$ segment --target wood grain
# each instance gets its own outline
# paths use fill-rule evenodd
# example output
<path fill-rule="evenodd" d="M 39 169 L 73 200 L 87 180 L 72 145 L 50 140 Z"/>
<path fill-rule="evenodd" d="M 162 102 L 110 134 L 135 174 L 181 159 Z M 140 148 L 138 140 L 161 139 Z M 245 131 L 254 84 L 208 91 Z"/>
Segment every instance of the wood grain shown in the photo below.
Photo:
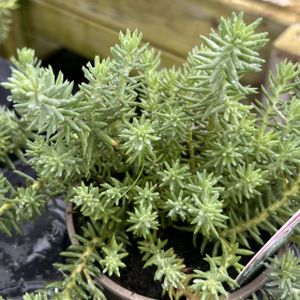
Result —
<path fill-rule="evenodd" d="M 25 8 L 27 23 L 29 32 L 44 36 L 56 41 L 63 46 L 89 58 L 93 58 L 95 55 L 99 55 L 103 57 L 109 55 L 109 48 L 118 42 L 118 38 L 119 30 L 113 29 L 97 21 L 93 18 L 80 13 L 76 13 L 72 10 L 67 9 L 64 5 L 56 5 L 55 1 L 32 0 L 28 2 Z M 171 52 L 163 51 L 162 55 L 166 65 L 180 64 L 183 59 L 179 56 Z"/>
<path fill-rule="evenodd" d="M 190 50 L 199 43 L 199 35 L 207 35 L 211 28 L 217 28 L 220 16 L 226 17 L 233 11 L 246 11 L 246 21 L 251 22 L 261 15 L 264 19 L 259 31 L 268 31 L 271 42 L 262 51 L 262 56 L 265 60 L 269 59 L 272 42 L 291 24 L 300 20 L 300 10 L 296 9 L 298 5 L 298 0 L 288 5 L 279 4 L 268 0 L 113 0 L 27 0 L 22 3 L 23 19 L 26 24 L 24 28 L 27 46 L 41 47 L 37 41 L 46 40 L 59 44 L 84 56 L 91 58 L 98 54 L 103 57 L 109 55 L 109 48 L 117 42 L 119 31 L 129 28 L 133 30 L 136 28 L 144 34 L 144 41 L 161 50 L 164 66 L 180 65 Z M 261 81 L 261 75 L 251 75 L 251 81 Z M 276 0 L 280 1 L 295 1 L 293 0 Z"/>

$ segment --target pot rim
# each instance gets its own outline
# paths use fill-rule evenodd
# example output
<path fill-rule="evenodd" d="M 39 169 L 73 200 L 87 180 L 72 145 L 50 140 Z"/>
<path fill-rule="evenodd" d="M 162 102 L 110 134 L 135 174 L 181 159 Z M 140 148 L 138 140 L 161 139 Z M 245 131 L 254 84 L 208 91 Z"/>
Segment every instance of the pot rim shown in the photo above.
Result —
<path fill-rule="evenodd" d="M 120 299 L 127 300 L 156 300 L 158 299 L 143 296 L 139 294 L 129 290 L 116 283 L 105 275 L 101 275 L 97 280 L 100 285 L 104 287 L 104 289 L 112 293 Z M 246 285 L 235 291 L 229 293 L 227 300 L 240 300 L 244 299 L 252 294 L 259 289 L 266 283 L 268 274 L 268 270 L 265 270 L 253 280 Z M 69 238 L 72 244 L 78 244 L 78 241 L 75 236 L 76 233 L 74 225 L 73 214 L 73 206 L 70 202 L 66 204 L 66 218 L 67 230 Z"/>

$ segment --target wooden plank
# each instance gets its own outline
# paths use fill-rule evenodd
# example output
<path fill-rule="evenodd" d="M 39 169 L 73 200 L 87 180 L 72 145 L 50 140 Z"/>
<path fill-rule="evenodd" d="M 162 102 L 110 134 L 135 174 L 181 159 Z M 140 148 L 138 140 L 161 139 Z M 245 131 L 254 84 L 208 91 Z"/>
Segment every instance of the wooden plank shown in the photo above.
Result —
<path fill-rule="evenodd" d="M 300 62 L 300 23 L 294 24 L 289 27 L 273 42 L 272 47 L 270 58 L 268 62 L 267 70 L 266 74 L 268 75 L 271 73 L 276 73 L 276 69 L 277 65 L 286 59 L 295 62 Z M 264 81 L 264 87 L 268 87 L 269 83 L 269 79 L 267 75 Z M 281 98 L 286 100 L 290 99 L 290 95 L 286 94 L 280 96 Z M 267 102 L 266 97 L 262 95 L 261 102 L 266 103 Z"/>
<path fill-rule="evenodd" d="M 294 24 L 284 31 L 274 42 L 272 46 L 272 50 L 268 64 L 268 71 L 275 72 L 276 65 L 286 59 L 290 60 L 294 62 L 300 62 L 300 24 Z M 267 77 L 266 80 L 267 82 Z"/>
<path fill-rule="evenodd" d="M 211 27 L 217 25 L 213 19 L 205 13 L 197 1 L 185 0 L 142 1 L 130 0 L 116 0 L 112 1 L 106 0 L 90 0 L 86 1 L 76 0 L 67 0 L 62 3 L 58 0 L 48 0 L 47 2 L 60 7 L 65 10 L 113 30 L 118 31 L 128 28 L 133 29 L 137 28 L 144 33 L 145 39 L 153 45 L 161 49 L 183 57 L 186 56 L 187 52 L 199 42 L 199 35 L 208 33 Z"/>
<path fill-rule="evenodd" d="M 300 4 L 299 0 L 259 0 L 259 2 L 266 2 L 274 5 L 274 6 L 286 8 L 290 10 L 296 11 L 296 12 L 300 13 Z"/>
<path fill-rule="evenodd" d="M 211 0 L 206 3 L 222 3 L 228 6 L 230 9 L 243 11 L 246 13 L 253 14 L 267 19 L 276 23 L 282 24 L 286 27 L 296 22 L 299 22 L 300 18 L 299 0 L 237 0 Z"/>
<path fill-rule="evenodd" d="M 45 38 L 45 36 L 41 36 L 36 33 L 34 34 L 29 33 L 31 32 L 26 32 L 25 37 L 26 42 L 26 46 L 31 48 L 35 50 L 36 55 L 41 59 L 45 59 L 52 55 L 54 53 L 59 49 L 61 48 L 61 44 L 58 43 L 57 40 L 50 39 L 49 37 Z"/>
<path fill-rule="evenodd" d="M 198 43 L 200 34 L 207 35 L 212 28 L 217 27 L 220 16 L 227 16 L 233 11 L 246 11 L 246 22 L 254 21 L 259 15 L 264 17 L 260 30 L 269 32 L 271 43 L 262 50 L 262 55 L 265 60 L 269 59 L 271 44 L 276 38 L 287 26 L 300 19 L 300 12 L 294 6 L 271 3 L 266 0 L 157 0 L 153 1 L 143 0 L 63 0 L 28 0 L 23 2 L 23 8 L 27 25 L 26 30 L 31 37 L 37 36 L 52 40 L 80 54 L 91 58 L 98 54 L 106 57 L 109 53 L 109 48 L 118 41 L 118 32 L 127 28 L 133 29 L 138 28 L 144 35 L 144 39 L 162 51 L 163 60 L 166 66 L 181 64 L 188 52 Z M 252 82 L 261 80 L 261 73 L 250 76 Z"/>
<path fill-rule="evenodd" d="M 24 33 L 22 30 L 22 20 L 20 12 L 20 10 L 18 9 L 12 12 L 12 20 L 10 30 L 8 35 L 6 39 L 1 47 L 1 56 L 6 58 L 8 59 L 14 55 L 18 47 L 22 47 L 24 44 Z"/>
<path fill-rule="evenodd" d="M 283 7 L 265 2 L 266 0 L 189 0 L 166 0 L 156 1 L 116 0 L 112 1 L 108 0 L 65 0 L 63 3 L 58 0 L 48 0 L 47 2 L 60 7 L 83 17 L 88 18 L 109 28 L 117 30 L 122 30 L 129 28 L 133 29 L 138 28 L 143 32 L 147 40 L 155 46 L 183 56 L 199 41 L 199 35 L 209 33 L 210 29 L 217 26 L 220 16 L 227 16 L 233 11 L 245 11 L 249 20 L 253 20 L 261 16 L 265 18 L 266 22 L 265 27 L 272 31 L 276 31 L 277 35 L 289 25 L 300 19 L 300 11 L 295 10 L 295 6 L 287 5 Z M 270 22 L 275 23 L 275 28 L 272 30 L 272 26 L 266 23 Z"/>
<path fill-rule="evenodd" d="M 287 29 L 274 41 L 273 46 L 273 50 L 277 52 L 277 54 L 281 56 L 289 59 L 293 61 L 300 61 L 300 23 L 292 25 Z"/>
<path fill-rule="evenodd" d="M 44 58 L 50 55 L 60 47 L 56 42 L 48 38 L 34 34 L 27 28 L 26 23 L 26 19 L 23 15 L 24 10 L 18 9 L 12 13 L 12 19 L 11 28 L 8 36 L 5 42 L 1 47 L 1 56 L 2 56 L 8 59 L 15 55 L 17 49 L 26 46 L 30 47 L 36 50 L 36 54 L 41 58 Z"/>
<path fill-rule="evenodd" d="M 47 1 L 33 0 L 28 2 L 24 8 L 26 15 L 28 30 L 38 35 L 47 37 L 56 41 L 63 46 L 72 50 L 84 56 L 92 58 L 99 53 L 102 57 L 109 55 L 109 50 L 118 40 L 118 31 L 96 22 L 91 18 L 73 13 L 72 10 L 67 9 L 58 5 L 52 1 Z M 182 62 L 182 58 L 166 51 L 162 51 L 163 58 L 166 65 L 180 64 Z"/>

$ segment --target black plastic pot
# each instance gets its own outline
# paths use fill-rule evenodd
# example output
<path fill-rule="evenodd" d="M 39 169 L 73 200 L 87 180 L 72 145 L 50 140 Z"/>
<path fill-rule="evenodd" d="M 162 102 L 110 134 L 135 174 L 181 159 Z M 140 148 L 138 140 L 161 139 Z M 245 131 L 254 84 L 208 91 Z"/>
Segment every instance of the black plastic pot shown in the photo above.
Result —
<path fill-rule="evenodd" d="M 43 287 L 50 282 L 60 280 L 62 276 L 53 266 L 53 263 L 63 261 L 59 253 L 67 248 L 69 241 L 66 229 L 65 218 L 65 208 L 64 201 L 58 199 L 54 201 L 50 201 L 44 214 L 33 222 L 29 222 L 21 226 L 22 235 L 14 233 L 12 237 L 0 233 L 0 295 L 14 300 L 21 299 L 23 294 Z M 0 166 L 1 171 L 14 187 L 19 187 L 24 185 L 24 180 L 21 176 L 17 175 L 11 170 Z M 5 60 L 0 57 L 0 82 L 5 81 L 10 74 L 10 64 Z M 33 170 L 28 166 L 17 160 L 13 162 L 16 169 L 31 176 L 35 176 Z M 7 100 L 8 92 L 0 86 L 0 106 L 12 107 Z"/>
<path fill-rule="evenodd" d="M 10 237 L 0 233 L 0 295 L 6 298 L 15 300 L 22 299 L 22 295 L 28 292 L 32 292 L 43 287 L 48 283 L 62 279 L 61 274 L 54 268 L 53 263 L 63 261 L 59 254 L 62 251 L 66 249 L 69 243 L 65 224 L 65 209 L 63 201 L 57 201 L 55 206 L 53 202 L 49 203 L 47 211 L 38 219 L 34 222 L 27 223 L 22 226 L 22 235 L 14 234 Z"/>
<path fill-rule="evenodd" d="M 10 65 L 7 61 L 0 57 L 0 83 L 6 81 L 6 79 L 10 76 L 11 72 Z M 7 97 L 9 96 L 9 91 L 0 86 L 0 106 L 4 106 L 9 107 L 10 105 L 11 104 L 7 101 Z"/>

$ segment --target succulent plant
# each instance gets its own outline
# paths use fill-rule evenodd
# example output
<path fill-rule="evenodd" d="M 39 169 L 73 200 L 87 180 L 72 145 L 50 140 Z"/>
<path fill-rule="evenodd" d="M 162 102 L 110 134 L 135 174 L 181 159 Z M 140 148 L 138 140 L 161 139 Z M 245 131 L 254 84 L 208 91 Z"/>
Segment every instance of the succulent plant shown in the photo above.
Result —
<path fill-rule="evenodd" d="M 243 84 L 243 76 L 250 72 L 260 72 L 263 61 L 257 52 L 267 43 L 267 33 L 255 33 L 260 19 L 246 26 L 242 14 L 233 14 L 227 19 L 221 19 L 218 31 L 214 31 L 189 53 L 186 63 L 180 68 L 160 68 L 159 53 L 142 42 L 142 35 L 136 31 L 120 33 L 119 44 L 111 48 L 111 57 L 101 60 L 97 57 L 83 69 L 86 81 L 79 86 L 79 91 L 73 94 L 73 84 L 63 79 L 63 74 L 55 76 L 51 67 L 43 68 L 31 49 L 21 49 L 13 60 L 12 75 L 4 85 L 11 93 L 10 98 L 18 115 L 6 111 L 0 114 L 0 161 L 7 162 L 12 151 L 18 150 L 18 155 L 36 170 L 37 179 L 28 179 L 28 187 L 14 190 L 4 178 L 0 176 L 0 229 L 6 232 L 18 227 L 14 220 L 23 221 L 38 214 L 48 199 L 61 195 L 75 207 L 85 218 L 78 245 L 73 245 L 65 252 L 66 262 L 58 266 L 65 276 L 64 280 L 56 286 L 58 292 L 53 297 L 60 299 L 105 299 L 102 289 L 94 279 L 102 273 L 119 276 L 125 266 L 124 259 L 128 254 L 126 248 L 130 239 L 136 239 L 146 267 L 156 266 L 155 279 L 162 282 L 163 291 L 175 299 L 182 295 L 195 294 L 202 300 L 222 299 L 228 295 L 228 288 L 235 288 L 239 285 L 229 274 L 229 269 L 243 270 L 240 257 L 251 253 L 251 240 L 263 244 L 262 231 L 272 235 L 299 209 L 300 157 L 300 96 L 299 65 L 286 61 L 278 65 L 276 72 L 269 75 L 269 84 L 261 89 L 265 101 L 258 101 L 259 89 Z M 201 235 L 201 244 L 196 245 L 202 252 L 209 266 L 209 271 L 195 270 L 190 275 L 184 272 L 185 263 L 159 234 L 169 227 L 192 232 L 195 240 Z M 288 271 L 295 271 L 296 261 L 288 254 L 282 262 L 274 261 L 269 287 L 275 297 L 284 297 L 288 289 L 296 287 L 295 281 L 287 279 L 280 283 L 280 263 Z M 214 245 L 212 252 L 206 247 L 209 243 Z M 16 137 L 21 138 L 22 143 L 17 142 Z"/>

